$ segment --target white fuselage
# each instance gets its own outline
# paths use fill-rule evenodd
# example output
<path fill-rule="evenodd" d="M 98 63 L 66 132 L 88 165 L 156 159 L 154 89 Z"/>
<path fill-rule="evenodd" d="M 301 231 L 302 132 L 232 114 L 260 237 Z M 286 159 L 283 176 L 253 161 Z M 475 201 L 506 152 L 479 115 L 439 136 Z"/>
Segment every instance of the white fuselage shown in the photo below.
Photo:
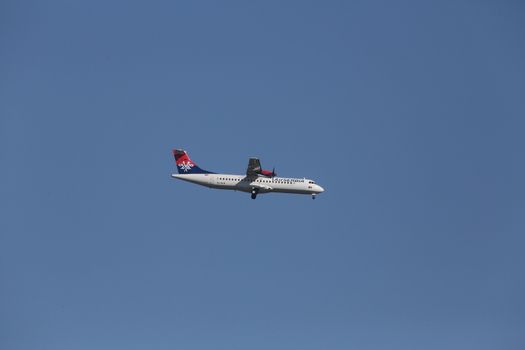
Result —
<path fill-rule="evenodd" d="M 217 189 L 233 190 L 247 192 L 252 192 L 255 188 L 260 193 L 278 192 L 283 193 L 306 194 L 315 196 L 317 194 L 324 192 L 324 189 L 313 181 L 308 179 L 273 177 L 273 178 L 261 176 L 257 177 L 243 175 L 221 174 L 172 174 L 171 176 L 175 178 L 204 186 Z"/>

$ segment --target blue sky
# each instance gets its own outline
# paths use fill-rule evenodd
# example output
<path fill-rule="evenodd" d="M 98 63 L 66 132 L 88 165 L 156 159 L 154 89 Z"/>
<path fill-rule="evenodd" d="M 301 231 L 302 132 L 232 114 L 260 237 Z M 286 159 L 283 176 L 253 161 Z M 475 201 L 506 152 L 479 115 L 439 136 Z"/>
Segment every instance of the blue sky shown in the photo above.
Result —
<path fill-rule="evenodd" d="M 525 83 L 524 6 L 520 1 L 410 1 L 246 2 L 4 1 L 0 6 L 0 212 L 0 347 L 7 349 L 352 349 L 522 349 L 525 345 L 525 237 L 525 177 L 524 148 Z M 249 156 L 259 156 L 265 168 L 275 167 L 280 176 L 315 178 L 326 190 L 315 202 L 307 196 L 263 195 L 252 201 L 247 194 L 206 189 L 170 179 L 169 174 L 176 171 L 170 149 L 184 147 L 201 167 L 218 172 L 243 173 Z"/>

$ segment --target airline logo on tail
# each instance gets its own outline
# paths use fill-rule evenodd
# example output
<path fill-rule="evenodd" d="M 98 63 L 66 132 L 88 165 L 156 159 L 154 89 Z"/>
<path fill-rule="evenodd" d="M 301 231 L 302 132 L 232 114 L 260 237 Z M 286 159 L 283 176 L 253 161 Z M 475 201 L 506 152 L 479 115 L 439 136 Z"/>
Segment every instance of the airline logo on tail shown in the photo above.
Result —
<path fill-rule="evenodd" d="M 184 150 L 174 149 L 173 152 L 178 170 L 180 174 L 205 174 L 211 173 L 200 168 L 190 159 L 188 155 Z"/>
<path fill-rule="evenodd" d="M 178 167 L 185 172 L 188 172 L 194 165 L 188 162 L 180 162 L 182 163 L 178 164 Z"/>

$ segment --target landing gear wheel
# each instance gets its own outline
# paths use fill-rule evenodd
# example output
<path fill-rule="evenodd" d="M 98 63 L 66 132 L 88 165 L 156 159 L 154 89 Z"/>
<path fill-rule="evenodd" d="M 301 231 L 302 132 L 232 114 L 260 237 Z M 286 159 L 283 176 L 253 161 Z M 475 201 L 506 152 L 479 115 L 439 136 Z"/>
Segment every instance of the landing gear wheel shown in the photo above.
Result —
<path fill-rule="evenodd" d="M 251 193 L 251 197 L 252 199 L 256 199 L 257 193 L 258 195 L 258 189 L 254 188 L 255 189 L 252 189 Z"/>
<path fill-rule="evenodd" d="M 315 200 L 316 196 L 315 194 L 312 194 L 312 199 Z"/>

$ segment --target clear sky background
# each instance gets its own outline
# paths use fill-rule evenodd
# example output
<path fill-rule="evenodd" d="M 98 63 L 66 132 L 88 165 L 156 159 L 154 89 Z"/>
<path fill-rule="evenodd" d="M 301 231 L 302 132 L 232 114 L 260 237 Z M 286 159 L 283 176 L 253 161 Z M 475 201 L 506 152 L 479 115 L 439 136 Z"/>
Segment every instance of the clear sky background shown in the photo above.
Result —
<path fill-rule="evenodd" d="M 0 349 L 65 349 L 520 349 L 525 349 L 525 118 L 525 7 L 522 1 L 225 1 L 143 1 L 1 1 L 0 16 Z M 206 170 L 243 174 L 250 156 L 259 156 L 265 169 L 275 167 L 280 176 L 313 178 L 327 190 L 314 201 L 308 196 L 268 194 L 251 201 L 249 194 L 213 190 L 170 179 L 176 169 L 170 149 L 186 148 L 194 161 Z"/>

